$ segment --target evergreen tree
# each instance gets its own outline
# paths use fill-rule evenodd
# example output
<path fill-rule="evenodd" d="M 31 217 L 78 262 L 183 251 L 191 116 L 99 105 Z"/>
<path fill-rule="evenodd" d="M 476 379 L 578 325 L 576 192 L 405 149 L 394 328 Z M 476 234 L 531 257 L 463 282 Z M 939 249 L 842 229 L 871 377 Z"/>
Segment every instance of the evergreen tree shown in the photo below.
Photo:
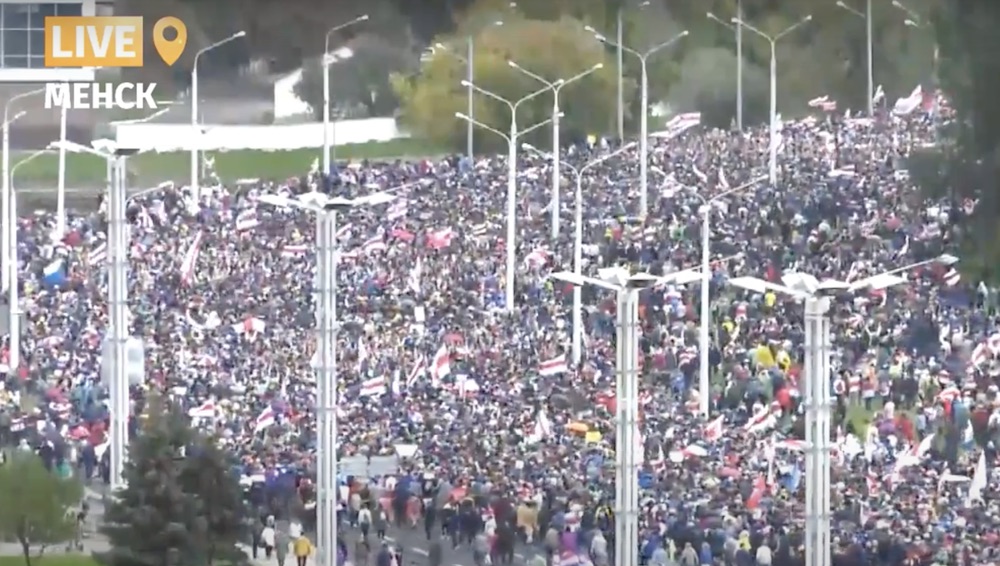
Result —
<path fill-rule="evenodd" d="M 98 559 L 111 566 L 165 566 L 179 564 L 186 566 L 208 565 L 220 560 L 234 564 L 244 562 L 247 557 L 236 546 L 241 538 L 245 512 L 237 479 L 231 472 L 230 457 L 218 448 L 213 439 L 200 434 L 191 428 L 186 417 L 181 412 L 155 410 L 159 403 L 153 398 L 148 411 L 145 424 L 130 446 L 124 477 L 127 487 L 118 493 L 106 510 L 103 530 L 113 549 Z"/>

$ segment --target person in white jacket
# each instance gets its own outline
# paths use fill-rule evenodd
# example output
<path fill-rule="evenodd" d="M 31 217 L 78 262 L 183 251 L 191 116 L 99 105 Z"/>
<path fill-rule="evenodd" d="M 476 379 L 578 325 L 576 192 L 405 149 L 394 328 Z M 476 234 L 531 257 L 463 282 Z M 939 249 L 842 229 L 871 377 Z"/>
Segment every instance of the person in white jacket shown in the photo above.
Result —
<path fill-rule="evenodd" d="M 757 550 L 756 555 L 756 562 L 757 566 L 771 566 L 772 562 L 772 552 L 770 548 L 766 544 L 762 544 Z"/>
<path fill-rule="evenodd" d="M 276 533 L 274 527 L 270 524 L 266 525 L 261 532 L 261 542 L 264 547 L 265 552 L 265 556 L 269 561 L 275 548 L 276 540 Z"/>
<path fill-rule="evenodd" d="M 357 516 L 357 520 L 363 537 L 367 539 L 372 523 L 372 514 L 369 508 L 366 506 L 360 509 Z"/>

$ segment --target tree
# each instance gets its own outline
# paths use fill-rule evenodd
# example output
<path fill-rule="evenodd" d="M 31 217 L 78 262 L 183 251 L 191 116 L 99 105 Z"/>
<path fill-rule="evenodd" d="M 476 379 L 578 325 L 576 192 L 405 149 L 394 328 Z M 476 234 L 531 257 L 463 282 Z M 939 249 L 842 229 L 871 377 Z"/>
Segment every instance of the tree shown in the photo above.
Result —
<path fill-rule="evenodd" d="M 941 1 L 932 16 L 940 58 L 938 66 L 941 86 L 955 117 L 945 123 L 939 122 L 938 144 L 910 156 L 911 177 L 929 196 L 951 201 L 953 226 L 950 234 L 960 247 L 961 267 L 967 280 L 1000 283 L 1000 227 L 995 220 L 1000 210 L 1000 111 L 994 100 L 1000 81 L 1000 62 L 990 54 L 1000 46 L 1000 39 L 994 31 L 1000 23 L 1000 6 L 961 0 Z M 966 203 L 976 205 L 970 214 L 965 212 Z"/>
<path fill-rule="evenodd" d="M 671 106 L 683 109 L 694 109 L 702 113 L 702 120 L 705 125 L 726 129 L 730 127 L 736 116 L 737 92 L 736 79 L 738 62 L 734 54 L 724 49 L 714 48 L 690 51 L 681 66 L 680 78 L 670 96 Z M 748 126 L 766 122 L 768 118 L 768 83 L 764 71 L 752 63 L 745 63 L 743 72 L 744 124 Z"/>
<path fill-rule="evenodd" d="M 516 100 L 541 88 L 542 84 L 509 67 L 508 61 L 512 60 L 550 81 L 567 78 L 603 61 L 604 68 L 560 91 L 560 105 L 564 113 L 562 123 L 568 136 L 583 138 L 588 134 L 609 131 L 615 108 L 615 70 L 602 47 L 576 20 L 537 21 L 512 18 L 501 26 L 484 27 L 475 37 L 477 47 L 474 72 L 477 85 L 509 100 Z M 393 85 L 402 104 L 402 120 L 412 133 L 433 142 L 458 148 L 464 143 L 466 124 L 455 116 L 456 112 L 466 112 L 467 90 L 460 84 L 466 75 L 463 62 L 449 52 L 438 50 L 425 60 L 418 75 L 412 77 L 394 76 Z M 505 105 L 486 96 L 475 95 L 475 119 L 502 132 L 507 132 L 510 122 L 509 110 Z M 519 107 L 517 121 L 524 128 L 551 117 L 552 95 L 541 95 Z M 504 146 L 500 137 L 480 129 L 476 132 L 481 142 L 495 149 Z M 634 80 L 626 83 L 626 96 L 630 97 L 635 88 Z M 464 45 L 464 35 L 442 42 Z M 533 139 L 546 139 L 548 130 L 544 128 Z"/>
<path fill-rule="evenodd" d="M 213 440 L 192 429 L 184 415 L 174 410 L 151 411 L 144 427 L 129 447 L 129 458 L 124 471 L 126 486 L 107 507 L 103 529 L 113 549 L 99 559 L 104 563 L 115 566 L 210 565 L 219 560 L 234 563 L 244 563 L 247 557 L 236 546 L 241 537 L 245 512 L 236 478 L 232 475 L 230 458 L 218 448 Z"/>
<path fill-rule="evenodd" d="M 76 510 L 82 499 L 82 488 L 78 481 L 58 478 L 52 471 L 46 469 L 41 459 L 33 453 L 17 451 L 0 468 L 0 526 L 0 538 L 17 540 L 21 546 L 26 566 L 32 566 L 32 546 L 38 550 L 33 557 L 40 557 L 47 545 L 73 540 L 77 534 Z"/>
<path fill-rule="evenodd" d="M 398 106 L 398 100 L 390 82 L 390 75 L 394 73 L 408 73 L 418 65 L 417 57 L 406 49 L 374 35 L 366 34 L 360 36 L 346 46 L 354 53 L 350 58 L 337 62 L 329 68 L 331 113 L 336 116 L 335 108 L 364 108 L 369 117 L 390 116 Z M 321 116 L 323 103 L 322 76 L 323 70 L 319 60 L 315 60 L 304 69 L 302 81 L 296 86 L 296 94 L 314 108 L 317 116 Z"/>

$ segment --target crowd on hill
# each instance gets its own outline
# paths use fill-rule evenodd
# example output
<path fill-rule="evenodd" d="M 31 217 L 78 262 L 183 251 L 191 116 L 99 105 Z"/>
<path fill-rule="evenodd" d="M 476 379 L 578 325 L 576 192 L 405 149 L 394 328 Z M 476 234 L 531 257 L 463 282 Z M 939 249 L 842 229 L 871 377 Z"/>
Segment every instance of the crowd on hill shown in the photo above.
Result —
<path fill-rule="evenodd" d="M 668 130 L 650 149 L 650 215 L 639 216 L 638 153 L 632 149 L 587 170 L 583 179 L 584 272 L 618 265 L 659 275 L 699 266 L 701 205 L 712 196 L 749 183 L 748 188 L 711 201 L 711 391 L 698 391 L 699 282 L 660 286 L 641 294 L 642 555 L 649 564 L 800 564 L 803 524 L 803 304 L 773 293 L 754 294 L 726 284 L 735 275 L 778 280 L 790 272 L 853 280 L 925 260 L 899 287 L 839 296 L 834 302 L 830 385 L 835 394 L 834 549 L 838 564 L 994 564 L 1000 526 L 995 468 L 1000 340 L 993 289 L 962 280 L 953 261 L 929 261 L 948 251 L 953 228 L 975 204 L 922 199 L 905 171 L 908 152 L 931 139 L 929 117 L 913 108 L 908 115 L 858 118 L 836 113 L 783 123 L 777 184 L 753 181 L 767 174 L 767 130 L 709 131 L 697 126 Z M 314 216 L 257 202 L 265 194 L 390 192 L 394 202 L 339 215 L 338 427 L 341 458 L 399 455 L 400 471 L 392 478 L 362 478 L 384 488 L 388 513 L 401 488 L 436 478 L 427 508 L 440 520 L 468 498 L 484 512 L 474 524 L 499 541 L 510 526 L 558 557 L 583 555 L 598 564 L 613 562 L 615 355 L 615 298 L 602 290 L 583 290 L 584 352 L 579 366 L 570 360 L 572 289 L 546 276 L 573 267 L 573 201 L 563 194 L 559 238 L 550 237 L 551 157 L 528 152 L 518 157 L 516 241 L 505 241 L 505 159 L 341 163 L 327 178 L 317 173 L 280 183 L 251 180 L 211 187 L 195 200 L 188 189 L 168 184 L 130 199 L 130 308 L 133 334 L 145 341 L 147 382 L 132 392 L 137 403 L 154 388 L 185 408 L 194 425 L 216 434 L 239 458 L 244 481 L 273 515 L 309 502 L 315 463 Z M 52 242 L 53 216 L 40 211 L 18 221 L 21 293 L 26 320 L 20 368 L 6 366 L 0 427 L 5 442 L 43 445 L 50 465 L 98 474 L 105 445 L 106 391 L 100 380 L 100 346 L 106 323 L 106 220 L 102 212 L 73 215 L 67 237 Z M 567 147 L 560 159 L 576 167 L 614 151 L 615 141 Z M 506 246 L 516 249 L 515 304 L 504 304 Z M 697 415 L 698 395 L 710 396 L 710 418 Z M 345 508 L 360 507 L 360 498 L 345 497 Z"/>

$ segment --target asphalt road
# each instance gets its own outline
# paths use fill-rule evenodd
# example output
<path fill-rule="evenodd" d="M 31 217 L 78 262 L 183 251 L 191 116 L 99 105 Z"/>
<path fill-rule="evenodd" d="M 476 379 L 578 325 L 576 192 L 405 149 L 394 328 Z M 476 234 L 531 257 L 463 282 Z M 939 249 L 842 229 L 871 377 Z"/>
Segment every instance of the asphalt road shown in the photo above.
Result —
<path fill-rule="evenodd" d="M 416 529 L 399 529 L 392 527 L 387 532 L 387 541 L 402 546 L 404 566 L 428 566 L 428 550 L 430 542 L 426 537 L 421 523 Z M 471 548 L 466 545 L 460 545 L 457 549 L 453 548 L 449 539 L 445 536 L 441 540 L 444 551 L 444 559 L 443 564 L 447 566 L 474 566 L 473 554 Z M 528 559 L 539 553 L 537 548 L 520 545 L 516 548 L 514 564 L 519 566 L 525 564 Z M 353 553 L 353 546 L 360 536 L 359 531 L 351 530 L 347 533 L 349 551 Z M 439 527 L 432 534 L 436 536 L 441 536 Z"/>

